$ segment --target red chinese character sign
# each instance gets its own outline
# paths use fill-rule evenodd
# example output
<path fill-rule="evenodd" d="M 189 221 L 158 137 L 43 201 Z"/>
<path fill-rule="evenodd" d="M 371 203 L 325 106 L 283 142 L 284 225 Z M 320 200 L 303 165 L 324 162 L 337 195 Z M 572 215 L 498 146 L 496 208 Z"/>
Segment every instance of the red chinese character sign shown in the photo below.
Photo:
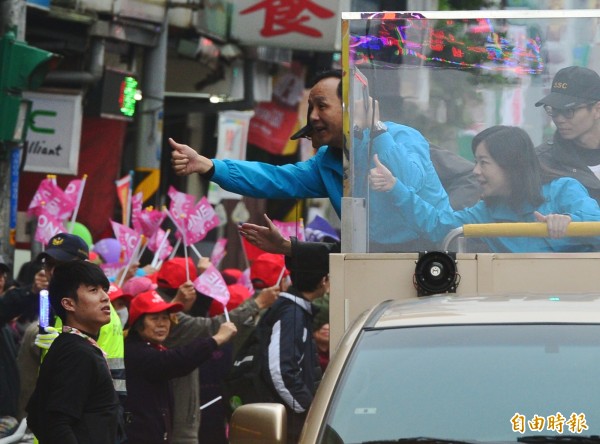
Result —
<path fill-rule="evenodd" d="M 345 10 L 349 10 L 349 1 L 329 0 L 237 0 L 233 4 L 233 9 L 231 32 L 232 36 L 247 45 L 266 45 L 296 49 L 308 49 L 320 51 L 329 51 L 340 50 L 340 34 L 341 12 L 345 4 Z"/>

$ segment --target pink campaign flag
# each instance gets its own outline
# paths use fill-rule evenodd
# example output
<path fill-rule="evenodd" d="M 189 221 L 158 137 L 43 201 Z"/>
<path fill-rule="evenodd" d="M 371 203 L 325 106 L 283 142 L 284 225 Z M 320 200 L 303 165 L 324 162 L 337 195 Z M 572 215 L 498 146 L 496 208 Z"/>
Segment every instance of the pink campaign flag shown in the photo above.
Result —
<path fill-rule="evenodd" d="M 57 219 L 63 220 L 67 219 L 74 210 L 76 202 L 71 200 L 59 186 L 54 183 L 52 179 L 44 179 L 40 184 L 28 208 L 27 214 L 30 216 L 38 216 L 42 214 L 49 215 Z"/>
<path fill-rule="evenodd" d="M 46 245 L 53 236 L 62 232 L 67 232 L 61 220 L 47 214 L 41 214 L 38 218 L 37 228 L 35 233 L 34 240 L 43 244 Z"/>
<path fill-rule="evenodd" d="M 170 204 L 169 209 L 171 213 L 178 221 L 183 217 L 187 216 L 192 210 L 196 201 L 195 197 L 189 194 L 184 193 L 177 191 L 173 186 L 169 186 L 168 195 L 171 200 Z"/>
<path fill-rule="evenodd" d="M 159 254 L 159 260 L 163 260 L 170 256 L 173 248 L 168 239 L 169 238 L 165 239 L 166 231 L 160 228 L 149 238 L 147 246 L 150 251 L 156 252 L 161 245 L 162 244 L 161 250 Z M 165 240 L 163 244 L 163 239 Z"/>
<path fill-rule="evenodd" d="M 166 217 L 167 217 L 165 213 L 161 211 L 148 208 L 144 209 L 146 210 L 141 211 L 133 221 L 133 225 L 136 231 L 141 233 L 148 238 L 152 237 L 157 233 Z"/>
<path fill-rule="evenodd" d="M 112 279 L 116 278 L 120 270 L 124 268 L 125 264 L 124 264 L 120 262 L 116 263 L 104 263 L 100 264 L 101 269 L 102 269 L 107 277 L 107 278 Z"/>
<path fill-rule="evenodd" d="M 29 205 L 27 212 L 27 216 L 32 216 L 41 214 L 41 208 L 46 205 L 46 197 L 51 193 L 51 189 L 54 185 L 53 180 L 48 178 L 42 180 L 39 185 Z"/>
<path fill-rule="evenodd" d="M 190 245 L 200 241 L 205 238 L 209 231 L 218 226 L 219 222 L 219 219 L 214 209 L 206 197 L 203 197 L 194 207 L 190 214 L 181 220 L 183 221 L 182 227 L 185 231 L 185 240 L 189 246 Z"/>
<path fill-rule="evenodd" d="M 225 282 L 222 276 L 215 266 L 212 265 L 193 281 L 194 288 L 201 293 L 214 299 L 226 306 L 230 297 L 229 291 Z"/>
<path fill-rule="evenodd" d="M 65 195 L 72 204 L 74 209 L 78 202 L 80 192 L 82 187 L 83 181 L 80 179 L 71 180 L 65 189 L 64 192 Z"/>
<path fill-rule="evenodd" d="M 298 222 L 285 222 L 273 220 L 273 224 L 278 228 L 284 238 L 289 239 L 291 235 L 297 237 L 301 241 L 305 241 L 305 237 L 303 221 L 301 218 Z"/>
<path fill-rule="evenodd" d="M 131 207 L 131 213 L 132 211 L 131 217 L 132 225 L 135 230 L 142 233 L 148 237 L 150 236 L 145 233 L 142 229 L 140 225 L 139 218 L 142 211 L 143 195 L 141 191 L 132 196 Z"/>
<path fill-rule="evenodd" d="M 215 267 L 219 267 L 220 263 L 226 254 L 226 247 L 228 240 L 225 238 L 219 238 L 216 242 L 214 246 L 210 257 L 210 261 Z"/>
<path fill-rule="evenodd" d="M 120 258 L 120 262 L 127 263 L 131 257 L 137 245 L 141 235 L 134 230 L 124 225 L 118 223 L 111 220 L 111 223 L 115 237 L 120 243 L 123 249 L 123 256 L 124 257 Z"/>
<path fill-rule="evenodd" d="M 250 268 L 245 269 L 242 274 L 238 280 L 238 283 L 244 286 L 252 293 L 255 291 L 250 278 Z"/>

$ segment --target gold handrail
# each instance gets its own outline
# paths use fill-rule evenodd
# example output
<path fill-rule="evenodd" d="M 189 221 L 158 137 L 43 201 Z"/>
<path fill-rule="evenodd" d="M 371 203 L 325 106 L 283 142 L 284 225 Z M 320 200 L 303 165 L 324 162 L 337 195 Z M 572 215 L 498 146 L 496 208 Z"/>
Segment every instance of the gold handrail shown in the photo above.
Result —
<path fill-rule="evenodd" d="M 528 222 L 520 223 L 497 223 L 475 224 L 467 224 L 452 230 L 447 234 L 442 243 L 442 251 L 448 250 L 451 243 L 457 238 L 461 236 L 465 238 L 468 237 L 548 237 L 547 224 L 542 222 Z M 566 236 L 571 237 L 600 236 L 600 222 L 572 222 L 568 225 Z M 462 248 L 459 243 L 458 252 L 462 252 Z"/>
<path fill-rule="evenodd" d="M 480 224 L 469 224 L 463 225 L 463 235 L 466 237 L 547 237 L 548 233 L 547 224 L 543 222 L 531 222 L 529 223 L 502 223 Z M 572 237 L 595 236 L 600 236 L 600 222 L 572 222 L 568 224 L 566 236 Z"/>

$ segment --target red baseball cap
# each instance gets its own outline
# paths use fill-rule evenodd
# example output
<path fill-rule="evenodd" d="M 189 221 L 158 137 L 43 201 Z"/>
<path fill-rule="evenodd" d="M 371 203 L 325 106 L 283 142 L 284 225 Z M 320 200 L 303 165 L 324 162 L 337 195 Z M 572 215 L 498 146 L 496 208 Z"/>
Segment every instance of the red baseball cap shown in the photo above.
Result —
<path fill-rule="evenodd" d="M 186 258 L 180 257 L 175 257 L 175 258 L 165 261 L 158 272 L 157 279 L 157 283 L 159 287 L 168 288 L 178 288 L 187 281 L 186 270 Z M 195 265 L 191 258 L 187 258 L 189 269 L 189 277 L 192 282 L 197 276 L 197 270 Z"/>
<path fill-rule="evenodd" d="M 255 288 L 264 288 L 271 287 L 276 284 L 281 274 L 281 270 L 283 270 L 283 277 L 287 276 L 291 273 L 285 267 L 285 257 L 281 254 L 263 253 L 255 259 L 250 268 L 250 280 Z"/>
<path fill-rule="evenodd" d="M 230 298 L 227 304 L 227 310 L 230 311 L 234 309 L 242 303 L 252 295 L 249 289 L 243 285 L 239 284 L 233 284 L 227 286 L 230 294 Z M 209 316 L 211 317 L 219 315 L 224 312 L 223 308 L 223 304 L 215 300 L 213 300 L 209 309 Z"/>
<path fill-rule="evenodd" d="M 283 277 L 288 276 L 289 272 L 285 267 L 285 261 L 284 256 L 279 254 L 263 253 L 254 260 L 250 268 L 250 278 L 254 287 L 260 289 L 274 286 L 277 282 L 283 270 Z"/>
<path fill-rule="evenodd" d="M 168 311 L 171 313 L 179 312 L 183 309 L 183 305 L 180 303 L 168 303 L 154 290 L 149 291 L 138 294 L 132 301 L 129 310 L 129 317 L 128 324 L 133 325 L 141 315 L 149 313 L 158 313 L 164 311 Z"/>
<path fill-rule="evenodd" d="M 107 293 L 111 302 L 115 300 L 120 298 L 124 298 L 126 303 L 130 303 L 133 298 L 133 295 L 127 292 L 127 293 L 122 290 L 124 289 L 122 289 L 112 282 L 110 285 Z"/>
<path fill-rule="evenodd" d="M 228 285 L 234 284 L 238 282 L 243 272 L 239 269 L 235 268 L 222 269 L 221 274 Z"/>

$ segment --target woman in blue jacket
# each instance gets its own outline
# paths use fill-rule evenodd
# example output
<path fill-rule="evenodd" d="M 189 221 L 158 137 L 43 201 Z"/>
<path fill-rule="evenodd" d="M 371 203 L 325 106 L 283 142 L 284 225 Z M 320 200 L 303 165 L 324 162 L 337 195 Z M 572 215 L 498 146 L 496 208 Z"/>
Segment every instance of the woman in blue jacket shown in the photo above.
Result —
<path fill-rule="evenodd" d="M 412 190 L 391 174 L 390 170 L 376 158 L 376 167 L 371 170 L 369 179 L 371 187 L 376 191 L 387 192 L 392 204 L 401 210 L 405 219 L 425 237 L 435 242 L 441 241 L 449 231 L 465 224 L 504 222 L 545 222 L 548 226 L 549 238 L 517 237 L 483 238 L 493 252 L 599 251 L 600 238 L 574 238 L 565 237 L 567 226 L 572 221 L 600 221 L 600 207 L 577 180 L 565 177 L 552 180 L 544 176 L 537 158 L 532 141 L 525 131 L 517 127 L 493 126 L 477 134 L 473 139 L 472 148 L 476 161 L 474 172 L 482 188 L 482 199 L 475 205 L 460 211 L 437 209 L 416 195 Z"/>

